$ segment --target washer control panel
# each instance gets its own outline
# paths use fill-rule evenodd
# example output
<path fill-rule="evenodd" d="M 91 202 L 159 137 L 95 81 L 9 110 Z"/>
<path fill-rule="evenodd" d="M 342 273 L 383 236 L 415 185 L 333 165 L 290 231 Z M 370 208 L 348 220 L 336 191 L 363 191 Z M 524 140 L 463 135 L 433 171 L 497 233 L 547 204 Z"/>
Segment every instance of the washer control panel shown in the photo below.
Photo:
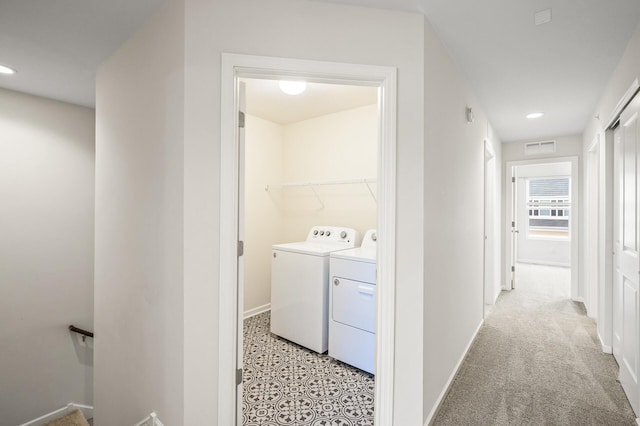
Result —
<path fill-rule="evenodd" d="M 320 243 L 343 244 L 350 247 L 355 247 L 358 243 L 358 233 L 355 229 L 342 227 L 328 226 L 314 226 L 309 233 L 306 241 Z"/>

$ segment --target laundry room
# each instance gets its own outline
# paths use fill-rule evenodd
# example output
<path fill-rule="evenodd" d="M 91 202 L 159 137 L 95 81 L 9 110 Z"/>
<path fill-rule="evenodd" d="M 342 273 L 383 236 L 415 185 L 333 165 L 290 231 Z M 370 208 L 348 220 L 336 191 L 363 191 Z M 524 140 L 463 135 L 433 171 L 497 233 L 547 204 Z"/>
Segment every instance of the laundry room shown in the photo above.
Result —
<path fill-rule="evenodd" d="M 271 250 L 273 244 L 303 241 L 312 227 L 322 225 L 348 227 L 357 230 L 361 240 L 367 230 L 376 228 L 376 193 L 378 134 L 377 88 L 373 87 L 312 83 L 307 83 L 305 91 L 298 95 L 287 95 L 280 89 L 278 80 L 243 79 L 246 88 L 245 173 L 244 304 L 244 311 L 247 316 L 270 308 Z"/>
<path fill-rule="evenodd" d="M 288 398 L 307 398 L 311 408 L 318 402 L 317 386 L 335 388 L 327 418 L 334 418 L 352 398 L 359 399 L 357 417 L 373 419 L 375 358 L 377 175 L 380 124 L 377 87 L 306 82 L 298 95 L 287 94 L 280 80 L 241 78 L 246 100 L 244 126 L 244 159 L 241 163 L 244 206 L 242 210 L 244 251 L 241 275 L 243 293 L 244 335 L 243 416 L 247 423 L 286 416 Z M 337 318 L 332 322 L 330 301 L 335 290 Z M 324 414 L 310 409 L 308 415 L 320 420 Z M 330 276 L 330 266 L 335 263 L 340 277 Z M 349 272 L 355 269 L 365 275 L 353 277 Z M 333 350 L 330 346 L 332 329 L 334 334 Z M 315 369 L 323 365 L 322 374 Z"/>

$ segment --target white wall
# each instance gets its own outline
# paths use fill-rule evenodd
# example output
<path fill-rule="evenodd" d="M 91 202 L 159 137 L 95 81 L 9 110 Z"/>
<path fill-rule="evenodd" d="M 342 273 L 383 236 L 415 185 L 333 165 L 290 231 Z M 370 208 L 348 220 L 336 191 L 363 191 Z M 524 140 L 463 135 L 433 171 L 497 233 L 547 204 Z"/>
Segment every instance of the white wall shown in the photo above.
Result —
<path fill-rule="evenodd" d="M 615 107 L 629 88 L 634 80 L 640 77 L 640 24 L 628 44 L 622 57 L 604 90 L 596 108 L 586 127 L 582 137 L 582 145 L 586 156 L 589 148 L 598 137 L 601 141 L 599 153 L 601 174 L 595 178 L 600 187 L 599 232 L 600 249 L 598 255 L 598 264 L 599 284 L 597 292 L 599 301 L 598 312 L 598 333 L 603 345 L 611 347 L 611 337 L 612 259 L 608 253 L 612 253 L 613 249 L 612 238 L 612 180 L 613 151 L 611 147 L 612 141 L 606 138 L 604 132 Z"/>
<path fill-rule="evenodd" d="M 425 22 L 425 120 L 424 180 L 425 184 L 424 211 L 424 255 L 422 259 L 425 277 L 424 292 L 424 342 L 422 363 L 424 371 L 423 380 L 424 391 L 423 400 L 424 419 L 430 420 L 455 371 L 483 318 L 483 246 L 484 140 L 489 139 L 496 152 L 496 167 L 500 167 L 501 149 L 499 138 L 493 132 L 479 103 L 470 89 L 461 71 L 452 60 L 443 44 L 438 40 L 430 24 Z M 473 107 L 475 123 L 466 123 L 465 106 Z M 495 247 L 499 249 L 499 238 Z"/>
<path fill-rule="evenodd" d="M 279 183 L 283 181 L 284 166 L 283 162 L 284 126 L 247 114 L 245 133 L 245 224 L 244 285 L 244 312 L 250 311 L 270 303 L 270 293 L 271 245 L 282 242 L 284 225 L 281 193 L 277 191 L 264 191 L 267 184 Z"/>
<path fill-rule="evenodd" d="M 183 334 L 184 330 L 183 301 L 183 119 L 184 16 L 182 5 L 171 1 L 143 29 L 127 42 L 99 69 L 97 77 L 95 263 L 95 419 L 97 425 L 133 425 L 155 410 L 165 425 L 197 424 L 185 422 L 183 416 Z"/>
<path fill-rule="evenodd" d="M 397 285 L 395 373 L 395 422 L 399 425 L 419 424 L 422 419 L 422 316 L 423 272 L 420 266 L 423 256 L 422 230 L 423 204 L 423 48 L 423 18 L 419 15 L 298 0 L 223 0 L 212 2 L 188 0 L 186 12 L 185 207 L 185 281 L 185 424 L 208 424 L 216 408 L 203 412 L 201 408 L 216 400 L 218 353 L 216 345 L 218 322 L 219 249 L 220 93 L 221 52 L 390 66 L 397 67 L 400 77 L 398 85 L 397 230 Z M 211 340 L 201 339 L 205 335 L 211 335 Z"/>
<path fill-rule="evenodd" d="M 219 283 L 219 211 L 221 52 L 391 66 L 398 68 L 397 179 L 397 246 L 394 425 L 420 425 L 428 418 L 482 319 L 483 214 L 469 220 L 468 211 L 483 211 L 483 140 L 488 137 L 499 149 L 499 142 L 460 73 L 422 15 L 297 0 L 222 0 L 214 2 L 186 0 L 185 20 L 184 133 L 184 202 L 167 205 L 156 200 L 143 207 L 137 199 L 112 200 L 117 206 L 132 213 L 144 207 L 170 213 L 175 205 L 184 205 L 184 337 L 165 329 L 166 340 L 184 351 L 184 407 L 178 402 L 173 411 L 185 410 L 182 422 L 173 415 L 170 424 L 208 424 L 217 414 L 218 327 L 230 326 L 218 323 L 218 303 Z M 98 89 L 100 95 L 114 99 L 113 109 L 100 118 L 106 123 L 123 120 L 130 112 L 115 109 L 116 103 L 125 108 L 137 93 L 151 95 L 144 83 L 140 89 L 112 84 Z M 166 364 L 162 382 L 149 395 L 122 402 L 121 410 L 131 414 L 142 399 L 148 400 L 162 392 L 174 396 L 176 362 Z M 170 55 L 183 34 L 171 23 L 158 36 L 170 38 L 144 46 L 138 55 Z M 154 100 L 150 123 L 162 123 L 158 110 L 164 106 L 169 113 L 162 118 L 179 115 L 178 104 L 166 98 Z M 138 133 L 139 140 L 129 140 L 160 151 L 164 135 Z M 123 80 L 140 59 L 122 54 L 122 66 L 112 72 Z M 145 251 L 144 242 L 153 236 L 141 234 L 128 254 L 136 259 Z M 142 168 L 131 172 L 138 181 L 155 181 L 158 173 Z M 127 351 L 127 358 L 136 365 L 151 356 L 147 351 Z M 124 296 L 135 297 L 139 288 L 134 279 L 129 289 L 117 287 L 118 302 Z M 464 107 L 468 102 L 477 111 L 475 124 L 464 122 Z M 122 151 L 122 158 L 139 166 L 139 150 Z M 129 303 L 118 312 L 131 318 L 136 308 Z M 145 322 L 155 318 L 154 312 L 142 312 L 138 319 Z M 169 323 L 179 318 L 169 312 L 161 316 Z M 170 268 L 158 277 L 163 283 L 174 270 Z M 150 383 L 149 372 L 144 371 L 136 376 Z M 122 266 L 125 276 L 134 269 L 131 264 Z M 168 43 L 168 53 L 154 51 Z M 435 207 L 445 202 L 447 215 Z M 173 309 L 173 299 L 163 299 Z M 111 249 L 104 259 L 116 254 Z"/>
<path fill-rule="evenodd" d="M 0 238 L 0 414 L 0 425 L 13 426 L 34 419 L 72 402 L 93 405 L 93 349 L 80 345 L 79 339 L 66 328 L 71 324 L 93 330 L 93 240 L 94 188 L 94 110 L 6 90 L 0 89 Z"/>
<path fill-rule="evenodd" d="M 554 138 L 546 138 L 545 140 L 556 140 L 556 152 L 548 154 L 524 155 L 524 148 L 525 144 L 531 142 L 536 142 L 536 140 L 521 141 L 505 143 L 502 145 L 503 159 L 504 163 L 513 161 L 530 160 L 537 160 L 551 158 L 577 156 L 582 157 L 582 139 L 581 135 L 571 135 L 567 136 L 561 136 Z"/>
<path fill-rule="evenodd" d="M 323 181 L 372 178 L 377 178 L 377 155 L 379 131 L 378 118 L 378 108 L 376 104 L 326 115 L 285 126 L 284 169 L 284 182 Z M 316 187 L 316 190 L 325 206 L 321 208 L 310 188 L 291 189 L 281 190 L 284 203 L 284 218 L 287 225 L 284 230 L 284 241 L 300 241 L 305 239 L 310 228 L 315 225 L 327 225 L 351 227 L 358 230 L 361 238 L 367 230 L 376 227 L 376 203 L 365 184 Z M 372 184 L 371 188 L 376 194 L 376 184 Z"/>

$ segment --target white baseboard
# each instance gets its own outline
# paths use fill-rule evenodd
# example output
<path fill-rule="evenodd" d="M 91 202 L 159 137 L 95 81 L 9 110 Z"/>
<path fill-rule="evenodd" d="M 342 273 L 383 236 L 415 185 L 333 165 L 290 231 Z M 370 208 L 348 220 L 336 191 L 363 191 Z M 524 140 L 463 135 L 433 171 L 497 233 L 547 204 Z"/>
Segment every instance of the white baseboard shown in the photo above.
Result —
<path fill-rule="evenodd" d="M 52 421 L 65 415 L 77 409 L 78 409 L 83 413 L 84 417 L 88 419 L 93 418 L 93 413 L 94 407 L 90 406 L 73 403 L 69 403 L 68 405 L 37 418 L 28 422 L 24 423 L 19 426 L 39 426 L 47 422 Z"/>
<path fill-rule="evenodd" d="M 424 426 L 428 426 L 440 407 L 441 404 L 448 392 L 458 371 L 464 360 L 471 346 L 475 340 L 479 331 L 484 323 L 484 318 L 478 326 L 469 342 L 468 343 L 462 355 L 450 376 L 447 381 L 442 391 L 438 397 L 431 411 L 427 417 Z"/>
<path fill-rule="evenodd" d="M 243 318 L 246 319 L 270 310 L 270 303 L 266 304 L 246 311 L 245 310 Z"/>
<path fill-rule="evenodd" d="M 605 345 L 598 331 L 597 334 L 603 352 L 608 354 L 612 354 L 612 346 Z"/>

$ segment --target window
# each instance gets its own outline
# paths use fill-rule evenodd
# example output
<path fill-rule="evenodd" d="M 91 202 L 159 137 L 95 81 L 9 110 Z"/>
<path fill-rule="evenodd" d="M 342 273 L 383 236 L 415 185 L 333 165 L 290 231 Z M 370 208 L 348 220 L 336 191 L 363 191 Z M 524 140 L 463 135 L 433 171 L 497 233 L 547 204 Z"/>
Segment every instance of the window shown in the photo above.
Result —
<path fill-rule="evenodd" d="M 531 178 L 527 179 L 527 192 L 528 228 L 528 236 L 533 237 L 562 239 L 569 239 L 570 212 L 571 208 L 570 189 L 570 177 L 561 177 L 559 178 Z"/>

